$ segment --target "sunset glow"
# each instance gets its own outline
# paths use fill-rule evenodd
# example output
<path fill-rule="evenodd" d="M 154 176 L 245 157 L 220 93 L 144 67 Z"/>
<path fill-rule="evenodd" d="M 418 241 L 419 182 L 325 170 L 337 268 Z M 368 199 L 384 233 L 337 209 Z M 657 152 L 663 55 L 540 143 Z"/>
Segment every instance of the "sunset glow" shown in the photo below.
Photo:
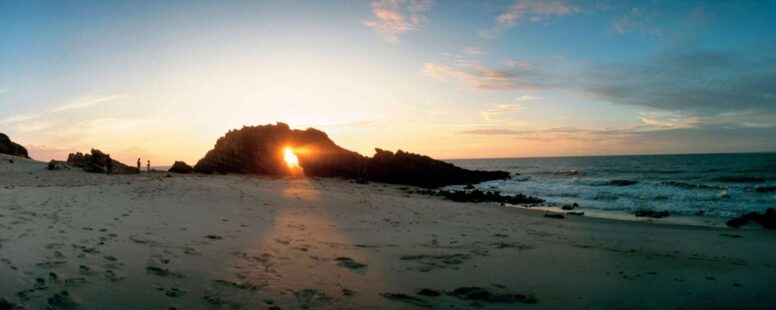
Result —
<path fill-rule="evenodd" d="M 371 157 L 375 147 L 392 150 L 403 149 L 445 159 L 468 158 L 762 151 L 776 151 L 776 110 L 774 84 L 773 36 L 775 7 L 766 2 L 730 7 L 713 2 L 669 1 L 647 6 L 647 2 L 525 1 L 329 1 L 305 2 L 271 1 L 239 2 L 59 2 L 11 1 L 0 8 L 0 130 L 25 144 L 34 159 L 65 159 L 68 153 L 98 148 L 127 163 L 139 157 L 152 159 L 152 164 L 168 165 L 177 159 L 195 163 L 225 131 L 243 126 L 284 122 L 297 129 L 312 127 L 323 130 L 339 145 Z"/>
<path fill-rule="evenodd" d="M 290 169 L 294 169 L 299 167 L 299 164 L 298 157 L 295 155 L 290 147 L 286 147 L 284 150 L 284 160 Z"/>

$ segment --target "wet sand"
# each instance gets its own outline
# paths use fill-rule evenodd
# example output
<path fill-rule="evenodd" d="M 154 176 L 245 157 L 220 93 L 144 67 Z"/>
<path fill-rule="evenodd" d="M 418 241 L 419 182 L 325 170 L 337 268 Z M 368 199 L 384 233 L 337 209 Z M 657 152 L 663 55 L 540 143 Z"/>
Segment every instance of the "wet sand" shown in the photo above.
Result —
<path fill-rule="evenodd" d="M 213 308 L 350 309 L 482 307 L 510 309 L 520 307 L 540 309 L 625 308 L 636 309 L 769 308 L 776 300 L 772 287 L 776 282 L 776 234 L 771 231 L 621 221 L 575 216 L 559 219 L 543 217 L 543 212 L 483 204 L 456 203 L 408 193 L 402 185 L 356 184 L 343 180 L 227 175 L 171 175 L 164 173 L 108 176 L 73 170 L 47 171 L 44 163 L 2 156 L 0 160 L 0 300 L 0 304 L 41 308 L 174 308 L 181 309 Z"/>

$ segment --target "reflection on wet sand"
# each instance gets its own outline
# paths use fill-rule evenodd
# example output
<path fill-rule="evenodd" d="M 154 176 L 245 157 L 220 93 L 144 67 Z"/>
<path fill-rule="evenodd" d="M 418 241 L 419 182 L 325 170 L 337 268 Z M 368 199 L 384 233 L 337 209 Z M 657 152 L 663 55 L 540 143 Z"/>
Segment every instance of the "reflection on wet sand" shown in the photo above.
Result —
<path fill-rule="evenodd" d="M 304 178 L 289 178 L 282 181 L 281 192 L 286 199 L 280 204 L 272 207 L 275 211 L 272 228 L 259 235 L 255 244 L 244 249 L 238 253 L 238 259 L 234 261 L 232 267 L 237 273 L 237 279 L 228 286 L 242 285 L 251 288 L 254 284 L 262 289 L 257 293 L 265 300 L 284 305 L 295 305 L 303 308 L 329 306 L 340 303 L 366 288 L 366 282 L 383 280 L 379 269 L 369 265 L 369 258 L 367 254 L 359 251 L 358 248 L 338 224 L 332 221 L 321 206 L 328 203 L 321 200 L 322 192 L 316 185 Z M 372 296 L 378 296 L 375 291 Z"/>

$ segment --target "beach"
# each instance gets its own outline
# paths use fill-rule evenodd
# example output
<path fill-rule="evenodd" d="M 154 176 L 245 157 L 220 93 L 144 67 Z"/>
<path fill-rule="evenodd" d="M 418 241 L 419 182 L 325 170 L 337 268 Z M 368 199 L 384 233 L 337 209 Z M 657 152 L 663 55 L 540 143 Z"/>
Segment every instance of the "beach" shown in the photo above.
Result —
<path fill-rule="evenodd" d="M 80 169 L 48 171 L 43 163 L 0 154 L 0 297 L 6 305 L 32 308 L 143 308 L 354 309 L 443 308 L 626 309 L 770 308 L 776 300 L 772 289 L 776 275 L 775 233 L 751 226 L 737 229 L 615 220 L 566 215 L 563 219 L 544 217 L 544 211 L 506 207 L 493 204 L 458 203 L 414 193 L 417 188 L 373 182 L 362 184 L 336 178 L 275 177 L 254 175 L 186 175 L 161 172 L 111 176 L 84 172 Z M 481 294 L 466 294 L 474 289 Z"/>

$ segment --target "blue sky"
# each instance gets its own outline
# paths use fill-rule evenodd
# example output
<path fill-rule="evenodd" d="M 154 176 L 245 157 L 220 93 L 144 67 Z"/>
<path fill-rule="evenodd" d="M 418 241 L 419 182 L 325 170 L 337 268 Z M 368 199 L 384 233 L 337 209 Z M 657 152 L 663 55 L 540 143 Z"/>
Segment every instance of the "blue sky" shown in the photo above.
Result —
<path fill-rule="evenodd" d="M 67 152 L 95 147 L 117 154 L 115 158 L 150 158 L 162 164 L 178 159 L 196 161 L 226 130 L 247 125 L 284 121 L 297 128 L 312 126 L 326 130 L 338 144 L 370 156 L 374 147 L 409 150 L 442 158 L 767 151 L 776 151 L 776 48 L 776 3 L 765 1 L 468 1 L 384 0 L 372 1 L 0 1 L 0 130 L 30 148 L 33 157 L 43 160 L 65 157 Z"/>

